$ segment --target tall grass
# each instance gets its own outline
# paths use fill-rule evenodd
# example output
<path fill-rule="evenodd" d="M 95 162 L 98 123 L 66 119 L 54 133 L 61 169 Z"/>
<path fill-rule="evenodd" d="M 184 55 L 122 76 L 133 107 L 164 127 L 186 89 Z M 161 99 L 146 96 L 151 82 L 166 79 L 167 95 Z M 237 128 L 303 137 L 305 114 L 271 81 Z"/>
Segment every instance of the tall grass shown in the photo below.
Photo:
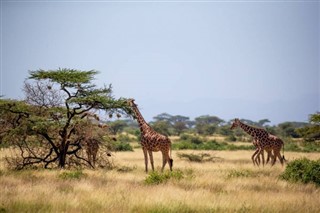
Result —
<path fill-rule="evenodd" d="M 277 163 L 274 167 L 267 166 L 258 168 L 253 166 L 250 157 L 253 151 L 205 151 L 211 155 L 222 159 L 224 161 L 199 163 L 180 159 L 176 156 L 176 151 L 173 151 L 174 165 L 174 171 L 170 172 L 167 165 L 164 172 L 160 173 L 162 162 L 161 153 L 154 153 L 156 172 L 147 174 L 144 171 L 144 164 L 143 153 L 139 148 L 131 152 L 114 153 L 113 159 L 116 166 L 114 170 L 82 170 L 76 171 L 54 170 L 33 170 L 17 172 L 7 170 L 1 166 L 0 181 L 0 212 L 140 212 L 246 212 L 319 212 L 319 205 L 320 189 L 314 184 L 292 183 L 278 178 L 286 169 Z M 319 158 L 319 153 L 292 153 L 288 152 L 285 157 L 290 161 L 303 157 L 314 160 Z M 152 182 L 158 178 L 166 180 L 156 184 L 146 184 L 146 179 L 152 176 Z M 200 155 L 202 151 L 184 150 L 183 153 Z"/>

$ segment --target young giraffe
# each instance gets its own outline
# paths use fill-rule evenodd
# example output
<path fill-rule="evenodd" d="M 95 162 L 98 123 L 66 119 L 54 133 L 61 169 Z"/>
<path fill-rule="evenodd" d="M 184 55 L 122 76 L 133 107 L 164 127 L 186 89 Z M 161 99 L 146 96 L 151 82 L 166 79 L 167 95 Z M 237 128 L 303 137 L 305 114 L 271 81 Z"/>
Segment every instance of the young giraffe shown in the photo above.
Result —
<path fill-rule="evenodd" d="M 266 147 L 265 150 L 267 153 L 267 159 L 266 163 L 267 165 L 271 157 L 273 159 L 272 149 L 268 147 Z M 257 154 L 257 153 L 256 151 L 253 156 L 254 160 L 252 158 L 252 160 L 254 164 L 255 165 L 259 166 L 260 164 L 260 155 L 262 156 L 263 158 L 262 154 L 259 155 L 257 155 L 254 157 L 255 154 Z M 257 152 L 257 150 L 259 149 L 258 142 L 259 141 L 253 140 L 253 145 L 255 146 Z"/>
<path fill-rule="evenodd" d="M 162 155 L 163 163 L 161 171 L 163 171 L 166 164 L 168 162 L 171 171 L 172 171 L 173 161 L 171 157 L 171 143 L 170 139 L 166 136 L 162 135 L 158 133 L 150 127 L 148 123 L 145 121 L 133 99 L 129 99 L 128 104 L 132 107 L 135 117 L 136 121 L 137 120 L 140 127 L 141 135 L 141 144 L 144 155 L 145 163 L 145 168 L 146 174 L 148 171 L 148 153 L 149 155 L 153 172 L 154 170 L 153 152 L 161 151 Z M 170 156 L 169 154 L 170 151 Z"/>
<path fill-rule="evenodd" d="M 257 158 L 261 153 L 262 157 L 262 162 L 264 166 L 264 156 L 263 151 L 265 150 L 272 149 L 274 154 L 272 165 L 274 165 L 276 160 L 276 157 L 278 157 L 282 165 L 283 165 L 284 155 L 281 159 L 281 157 L 280 153 L 281 149 L 284 145 L 283 141 L 275 136 L 271 135 L 265 130 L 263 129 L 250 126 L 243 123 L 238 119 L 235 119 L 231 127 L 231 129 L 238 127 L 242 128 L 243 130 L 253 137 L 258 147 L 257 149 L 254 153 L 251 158 L 254 164 L 254 158 L 257 154 Z"/>

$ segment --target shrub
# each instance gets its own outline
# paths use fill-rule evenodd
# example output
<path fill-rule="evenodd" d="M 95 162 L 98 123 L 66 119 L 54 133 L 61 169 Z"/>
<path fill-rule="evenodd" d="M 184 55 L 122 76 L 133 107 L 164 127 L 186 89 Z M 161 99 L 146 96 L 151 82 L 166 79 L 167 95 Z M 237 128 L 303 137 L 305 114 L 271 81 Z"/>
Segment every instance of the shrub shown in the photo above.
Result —
<path fill-rule="evenodd" d="M 288 164 L 284 172 L 281 174 L 280 178 L 281 178 L 288 181 L 295 182 L 310 183 L 314 183 L 319 186 L 320 186 L 320 159 L 316 161 L 310 160 L 306 158 L 301 158 L 303 159 L 298 159 L 293 161 L 289 163 Z"/>
<path fill-rule="evenodd" d="M 226 150 L 227 144 L 228 143 L 221 142 L 223 143 L 219 143 L 214 140 L 210 140 L 212 141 L 209 141 L 202 146 L 202 149 L 207 150 Z"/>
<path fill-rule="evenodd" d="M 190 135 L 186 134 L 181 134 L 180 136 L 180 140 L 188 140 L 190 137 Z"/>
<path fill-rule="evenodd" d="M 129 143 L 125 142 L 121 142 L 115 141 L 117 142 L 113 142 L 113 149 L 116 151 L 133 151 L 133 149 L 131 145 Z"/>
<path fill-rule="evenodd" d="M 117 141 L 122 142 L 130 142 L 135 141 L 133 139 L 126 134 L 119 134 L 117 137 Z"/>
<path fill-rule="evenodd" d="M 320 144 L 316 142 L 306 142 L 304 143 L 303 144 L 303 151 L 306 152 L 320 152 Z"/>
<path fill-rule="evenodd" d="M 183 171 L 177 170 L 173 171 L 167 171 L 162 173 L 156 172 L 156 171 L 149 174 L 145 180 L 145 183 L 148 185 L 155 185 L 160 184 L 166 182 L 170 179 L 179 180 L 183 178 L 184 176 L 182 172 Z"/>
<path fill-rule="evenodd" d="M 182 141 L 180 141 L 172 144 L 172 149 L 182 150 L 189 149 L 197 149 L 197 145 L 190 142 L 191 141 L 184 140 Z"/>

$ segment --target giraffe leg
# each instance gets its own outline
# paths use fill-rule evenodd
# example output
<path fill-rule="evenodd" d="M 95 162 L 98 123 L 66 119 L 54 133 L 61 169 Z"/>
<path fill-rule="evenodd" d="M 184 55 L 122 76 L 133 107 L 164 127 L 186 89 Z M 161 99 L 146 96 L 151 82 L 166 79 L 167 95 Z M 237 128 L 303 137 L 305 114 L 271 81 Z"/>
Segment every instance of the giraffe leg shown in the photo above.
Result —
<path fill-rule="evenodd" d="M 268 150 L 267 153 L 267 158 L 266 163 L 267 165 L 270 159 L 271 156 L 272 158 L 272 155 L 271 150 Z"/>
<path fill-rule="evenodd" d="M 256 164 L 255 159 L 256 154 L 260 151 L 259 150 L 258 147 L 254 153 L 251 158 L 254 165 Z M 258 167 L 258 164 L 257 165 Z"/>
<path fill-rule="evenodd" d="M 275 164 L 276 160 L 276 159 L 280 154 L 278 150 L 276 152 L 274 149 L 274 155 L 273 160 L 271 166 L 273 166 Z"/>
<path fill-rule="evenodd" d="M 145 164 L 145 172 L 148 173 L 148 159 L 147 150 L 145 149 L 143 149 Z"/>
<path fill-rule="evenodd" d="M 258 155 L 256 158 L 256 159 L 258 166 L 260 165 L 261 161 L 260 156 L 262 155 Z"/>
<path fill-rule="evenodd" d="M 264 160 L 264 152 L 263 154 L 264 150 L 260 148 L 259 148 L 258 152 L 258 156 L 261 155 L 262 157 L 262 161 L 263 167 L 265 163 Z"/>
<path fill-rule="evenodd" d="M 262 161 L 263 167 L 265 165 L 264 152 L 264 151 L 263 149 L 261 153 L 262 155 Z"/>
<path fill-rule="evenodd" d="M 149 155 L 150 159 L 151 167 L 152 167 L 152 171 L 154 171 L 154 165 L 153 154 L 151 150 L 148 150 Z"/>
<path fill-rule="evenodd" d="M 162 153 L 163 164 L 162 167 L 161 172 L 163 172 L 165 166 L 169 158 L 169 156 L 163 152 Z M 173 169 L 171 168 L 170 168 L 171 170 Z"/>
<path fill-rule="evenodd" d="M 255 159 L 254 159 L 257 166 L 260 166 L 260 162 L 261 162 L 260 158 L 260 154 L 256 154 Z"/>
<path fill-rule="evenodd" d="M 283 166 L 284 161 L 282 157 L 281 156 L 280 151 L 279 151 L 277 156 L 280 161 L 281 165 Z M 276 159 L 276 156 L 275 157 Z"/>

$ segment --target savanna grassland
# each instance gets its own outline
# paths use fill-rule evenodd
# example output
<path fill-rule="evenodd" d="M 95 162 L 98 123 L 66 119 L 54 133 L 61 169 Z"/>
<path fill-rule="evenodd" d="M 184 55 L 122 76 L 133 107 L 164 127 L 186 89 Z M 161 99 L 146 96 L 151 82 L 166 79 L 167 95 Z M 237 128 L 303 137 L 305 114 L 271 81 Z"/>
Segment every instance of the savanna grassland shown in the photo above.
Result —
<path fill-rule="evenodd" d="M 320 212 L 320 188 L 313 184 L 291 183 L 281 180 L 278 176 L 286 169 L 278 163 L 273 167 L 268 166 L 262 167 L 253 167 L 250 157 L 253 151 L 195 151 L 189 150 L 173 151 L 174 165 L 174 171 L 178 178 L 171 178 L 159 184 L 148 184 L 145 179 L 151 176 L 144 173 L 144 163 L 142 149 L 134 149 L 134 152 L 118 152 L 113 154 L 112 158 L 115 168 L 111 170 L 104 169 L 75 171 L 63 170 L 38 170 L 10 171 L 5 168 L 3 156 L 7 154 L 4 148 L 1 152 L 0 186 L 1 190 L 0 199 L 0 212 L 137 212 L 141 213 L 146 212 Z M 211 160 L 202 163 L 192 162 L 177 157 L 177 153 L 195 154 L 206 153 L 211 156 Z M 306 153 L 286 152 L 286 159 L 291 160 L 306 157 L 310 159 L 319 159 L 319 153 Z M 154 153 L 156 170 L 160 172 L 161 158 L 161 153 Z M 165 174 L 169 173 L 167 165 Z"/>

